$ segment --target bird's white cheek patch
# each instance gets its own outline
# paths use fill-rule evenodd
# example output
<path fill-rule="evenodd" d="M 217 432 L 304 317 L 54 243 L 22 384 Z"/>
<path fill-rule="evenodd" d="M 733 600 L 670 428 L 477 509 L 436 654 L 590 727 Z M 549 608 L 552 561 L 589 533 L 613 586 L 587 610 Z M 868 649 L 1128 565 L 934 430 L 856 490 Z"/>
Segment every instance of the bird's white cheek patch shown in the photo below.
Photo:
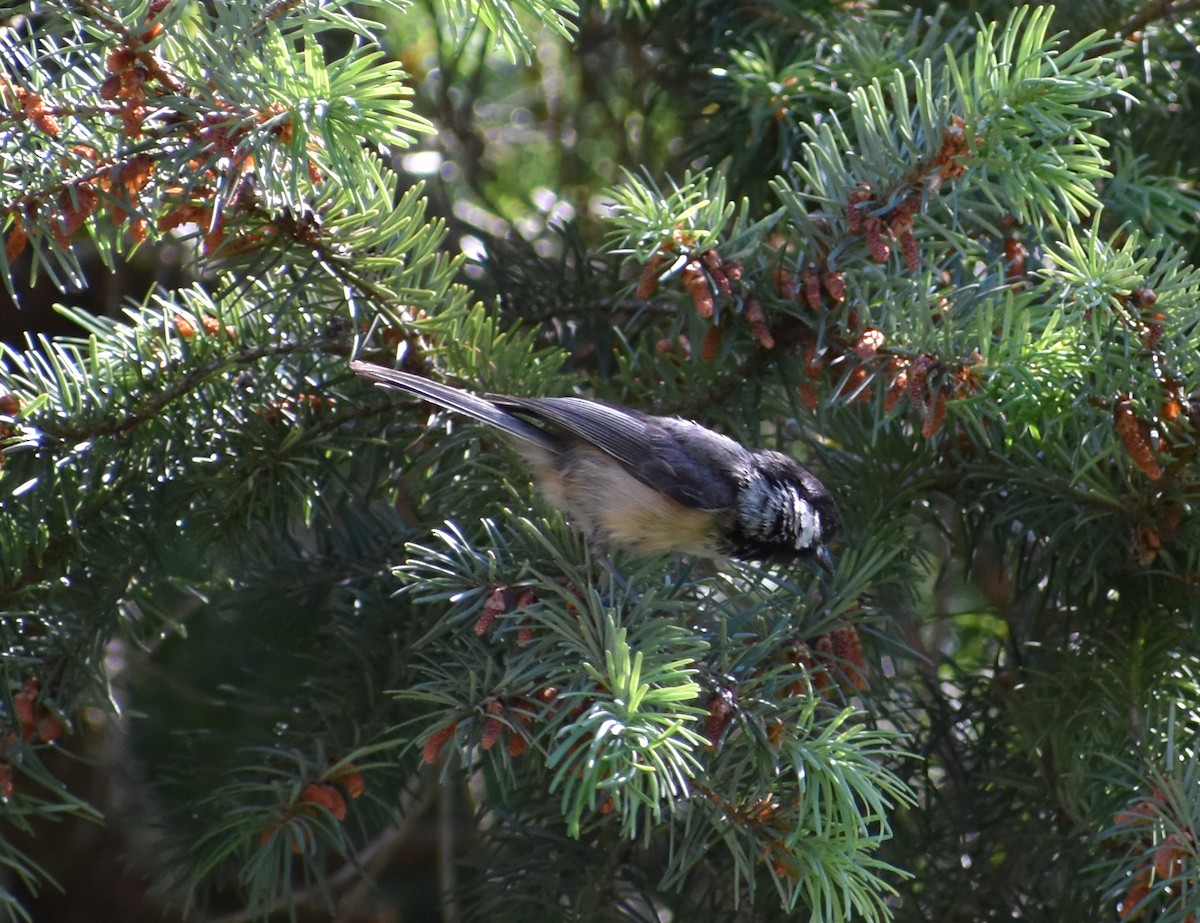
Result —
<path fill-rule="evenodd" d="M 797 550 L 807 549 L 814 545 L 819 531 L 819 516 L 809 503 L 794 493 L 793 501 L 796 505 L 800 527 L 795 544 Z"/>

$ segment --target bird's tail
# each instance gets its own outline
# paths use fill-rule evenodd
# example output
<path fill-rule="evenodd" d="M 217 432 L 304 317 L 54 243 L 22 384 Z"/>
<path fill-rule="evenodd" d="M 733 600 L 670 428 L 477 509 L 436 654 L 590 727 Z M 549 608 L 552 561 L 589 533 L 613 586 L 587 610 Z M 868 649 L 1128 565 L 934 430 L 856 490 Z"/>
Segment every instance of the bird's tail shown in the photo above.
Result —
<path fill-rule="evenodd" d="M 548 433 L 492 402 L 469 392 L 409 373 L 379 365 L 355 360 L 350 362 L 350 368 L 356 374 L 380 384 L 406 391 L 434 404 L 492 426 L 504 433 L 517 439 L 531 442 L 556 455 L 562 448 L 560 442 Z"/>

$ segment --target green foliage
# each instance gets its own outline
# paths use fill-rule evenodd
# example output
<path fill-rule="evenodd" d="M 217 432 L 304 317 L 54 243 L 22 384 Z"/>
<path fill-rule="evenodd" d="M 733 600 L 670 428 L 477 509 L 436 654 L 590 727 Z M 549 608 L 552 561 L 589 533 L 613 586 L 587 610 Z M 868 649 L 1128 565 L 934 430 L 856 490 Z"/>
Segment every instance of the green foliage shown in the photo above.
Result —
<path fill-rule="evenodd" d="M 1198 820 L 1194 795 L 1195 788 L 1200 782 L 1200 764 L 1193 749 L 1182 751 L 1168 747 L 1165 771 L 1160 765 L 1147 766 L 1139 797 L 1114 815 L 1112 825 L 1101 833 L 1101 840 L 1119 858 L 1108 861 L 1110 887 L 1106 896 L 1115 901 L 1128 913 L 1152 913 L 1154 919 L 1170 923 L 1180 923 L 1194 912 L 1196 887 L 1190 873 L 1197 861 L 1196 846 L 1192 833 Z"/>
<path fill-rule="evenodd" d="M 185 281 L 151 285 L 119 315 L 60 306 L 78 333 L 0 346 L 0 826 L 3 908 L 31 919 L 55 883 L 77 898 L 80 858 L 55 863 L 36 848 L 80 820 L 135 832 L 120 849 L 154 888 L 155 916 L 356 918 L 406 882 L 391 858 L 436 830 L 442 919 L 805 920 L 1188 920 L 1200 882 L 1196 667 L 1200 312 L 1195 179 L 1185 153 L 1196 89 L 1190 20 L 1168 5 L 1087 4 L 1091 13 L 1030 6 L 973 19 L 946 7 L 692 3 L 289 4 L 67 0 L 23 5 L 0 20 L 0 220 L 6 288 L 24 301 L 29 277 L 76 289 L 144 254 L 184 253 Z M 548 510 L 493 433 L 350 376 L 346 360 L 362 355 L 489 392 L 587 395 L 687 417 L 802 459 L 836 496 L 843 530 L 834 573 L 742 563 L 594 557 L 570 524 Z M 71 765 L 126 768 L 135 809 L 86 794 Z M 403 894 L 387 912 L 420 918 L 420 898 Z M 366 908 L 367 879 L 387 884 Z"/>
<path fill-rule="evenodd" d="M 682 244 L 698 253 L 708 250 L 722 240 L 734 215 L 734 205 L 727 201 L 723 178 L 703 173 L 698 176 L 686 175 L 682 184 L 667 195 L 662 192 L 651 177 L 644 181 L 630 174 L 625 185 L 609 190 L 614 202 L 610 222 L 613 226 L 613 249 L 619 252 L 627 251 L 644 263 L 661 248 Z M 745 224 L 746 206 L 742 207 L 740 224 Z"/>
<path fill-rule="evenodd" d="M 486 28 L 513 58 L 521 57 L 528 64 L 536 48 L 528 35 L 529 25 L 535 24 L 568 39 L 575 29 L 573 18 L 580 11 L 574 0 L 521 0 L 511 3 L 506 0 L 488 0 L 484 2 L 467 4 L 457 0 L 453 3 L 445 3 L 452 21 L 460 24 L 459 29 L 466 34 L 479 27 Z"/>

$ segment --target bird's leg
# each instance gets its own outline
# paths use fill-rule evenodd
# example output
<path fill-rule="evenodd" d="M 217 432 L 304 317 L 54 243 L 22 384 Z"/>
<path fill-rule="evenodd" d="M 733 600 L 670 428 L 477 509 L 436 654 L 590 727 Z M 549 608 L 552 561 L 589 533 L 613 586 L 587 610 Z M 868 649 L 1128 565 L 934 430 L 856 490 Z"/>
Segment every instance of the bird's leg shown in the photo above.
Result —
<path fill-rule="evenodd" d="M 609 554 L 607 542 L 600 536 L 593 534 L 588 536 L 587 545 L 592 557 L 597 560 L 609 575 L 614 586 L 630 597 L 635 595 L 629 582 L 614 564 Z"/>
<path fill-rule="evenodd" d="M 607 572 L 614 584 L 627 595 L 632 596 L 633 592 L 631 587 L 628 581 L 619 570 L 612 561 L 607 552 L 602 551 L 598 551 L 596 556 L 598 561 Z"/>

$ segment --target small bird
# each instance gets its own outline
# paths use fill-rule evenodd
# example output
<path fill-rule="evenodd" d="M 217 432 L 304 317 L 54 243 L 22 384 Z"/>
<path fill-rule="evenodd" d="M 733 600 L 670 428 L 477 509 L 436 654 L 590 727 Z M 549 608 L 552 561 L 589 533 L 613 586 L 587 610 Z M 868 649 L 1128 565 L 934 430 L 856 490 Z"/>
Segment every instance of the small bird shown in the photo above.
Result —
<path fill-rule="evenodd" d="M 837 533 L 838 518 L 834 501 L 819 480 L 787 455 L 771 450 L 750 451 L 731 439 L 688 420 L 653 415 L 596 401 L 573 397 L 527 398 L 475 394 L 419 376 L 368 362 L 352 361 L 349 368 L 357 375 L 408 393 L 499 429 L 528 464 L 544 497 L 566 514 L 599 553 L 617 547 L 643 554 L 673 552 L 709 558 L 732 557 L 753 560 L 813 559 L 827 570 L 833 569 L 827 545 Z"/>

